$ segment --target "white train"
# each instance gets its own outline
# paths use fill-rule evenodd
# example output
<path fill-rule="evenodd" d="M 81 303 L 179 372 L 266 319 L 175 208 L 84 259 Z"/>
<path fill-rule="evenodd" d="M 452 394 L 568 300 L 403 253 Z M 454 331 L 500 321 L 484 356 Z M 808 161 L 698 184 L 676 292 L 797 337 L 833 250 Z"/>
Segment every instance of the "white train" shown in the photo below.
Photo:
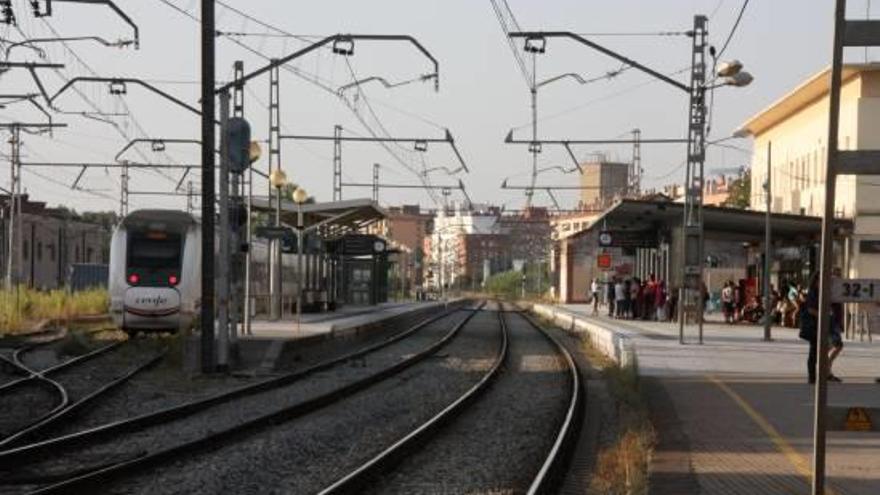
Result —
<path fill-rule="evenodd" d="M 176 331 L 190 327 L 199 312 L 201 279 L 201 225 L 193 216 L 183 211 L 171 210 L 138 210 L 127 215 L 116 228 L 111 241 L 109 278 L 110 310 L 116 326 L 129 333 L 148 331 Z"/>

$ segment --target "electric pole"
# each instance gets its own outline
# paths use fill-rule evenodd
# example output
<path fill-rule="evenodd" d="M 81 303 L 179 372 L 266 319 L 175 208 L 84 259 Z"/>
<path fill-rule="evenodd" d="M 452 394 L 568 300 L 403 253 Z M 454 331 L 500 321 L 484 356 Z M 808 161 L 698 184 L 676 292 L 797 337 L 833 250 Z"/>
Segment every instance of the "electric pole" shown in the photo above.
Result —
<path fill-rule="evenodd" d="M 698 14 L 694 19 L 692 46 L 691 80 L 689 92 L 688 142 L 684 213 L 682 229 L 683 247 L 683 257 L 679 303 L 679 341 L 684 344 L 684 330 L 686 314 L 685 307 L 690 307 L 697 322 L 699 343 L 703 344 L 703 311 L 705 302 L 703 292 L 704 243 L 703 220 L 703 207 L 706 116 L 705 96 L 707 32 L 707 17 Z"/>
<path fill-rule="evenodd" d="M 269 107 L 269 129 L 268 149 L 269 171 L 281 170 L 280 123 L 280 95 L 279 70 L 276 58 L 270 62 L 275 65 L 269 70 L 270 84 Z M 282 295 L 281 244 L 280 239 L 270 239 L 269 255 L 270 319 L 277 320 L 281 318 L 282 308 Z M 270 180 L 268 196 L 271 205 L 273 188 Z M 275 225 L 280 227 L 280 215 L 276 213 Z M 280 204 L 280 195 L 276 200 Z M 281 194 L 279 189 L 275 194 Z"/>
<path fill-rule="evenodd" d="M 341 140 L 343 127 L 339 125 L 334 125 L 333 146 L 333 201 L 342 201 L 342 142 Z"/>
<path fill-rule="evenodd" d="M 215 121 L 215 41 L 216 37 L 215 16 L 215 0 L 201 0 L 201 117 L 202 199 L 201 203 L 202 215 L 202 229 L 201 248 L 202 256 L 201 277 L 201 366 L 204 373 L 211 373 L 214 369 L 214 268 L 215 230 L 214 226 L 215 202 Z"/>
<path fill-rule="evenodd" d="M 641 163 L 641 133 L 640 129 L 633 129 L 632 133 L 633 139 L 633 151 L 632 160 L 629 177 L 630 177 L 628 196 L 630 197 L 637 198 L 641 192 L 641 176 L 643 171 Z"/>
<path fill-rule="evenodd" d="M 377 163 L 373 163 L 373 171 L 372 194 L 372 200 L 378 204 L 379 198 L 379 171 L 380 165 Z"/>

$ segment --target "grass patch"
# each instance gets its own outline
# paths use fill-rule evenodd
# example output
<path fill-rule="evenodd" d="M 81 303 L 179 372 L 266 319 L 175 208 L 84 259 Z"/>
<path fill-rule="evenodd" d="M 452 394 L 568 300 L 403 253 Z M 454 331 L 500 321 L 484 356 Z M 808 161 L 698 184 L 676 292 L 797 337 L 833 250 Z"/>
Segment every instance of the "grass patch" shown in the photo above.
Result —
<path fill-rule="evenodd" d="M 585 341 L 584 349 L 591 362 L 600 372 L 616 410 L 616 434 L 613 440 L 600 447 L 597 456 L 596 464 L 587 493 L 591 495 L 644 495 L 648 493 L 648 466 L 656 438 L 636 366 L 622 367 L 605 356 Z"/>
<path fill-rule="evenodd" d="M 81 316 L 101 314 L 108 312 L 109 298 L 107 291 L 102 289 L 96 289 L 70 293 L 63 290 L 39 291 L 23 288 L 17 290 L 0 290 L 0 334 L 13 334 L 30 330 L 31 326 L 44 319 L 68 319 Z"/>

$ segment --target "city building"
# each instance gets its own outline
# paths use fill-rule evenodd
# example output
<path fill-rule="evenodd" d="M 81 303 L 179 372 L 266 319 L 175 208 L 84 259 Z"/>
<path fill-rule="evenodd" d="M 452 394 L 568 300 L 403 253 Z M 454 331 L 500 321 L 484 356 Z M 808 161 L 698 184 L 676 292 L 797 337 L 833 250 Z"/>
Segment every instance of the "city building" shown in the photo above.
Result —
<path fill-rule="evenodd" d="M 581 192 L 580 199 L 580 208 L 599 209 L 607 207 L 615 200 L 625 197 L 629 191 L 629 174 L 630 164 L 609 161 L 603 157 L 599 157 L 594 161 L 582 163 L 581 167 L 584 173 L 580 176 L 580 185 L 584 188 Z"/>
<path fill-rule="evenodd" d="M 767 176 L 767 155 L 770 147 L 771 212 L 821 216 L 824 209 L 824 191 L 829 110 L 829 68 L 814 75 L 744 123 L 739 133 L 754 137 L 754 153 L 751 170 L 751 209 L 765 212 L 767 196 L 764 187 Z M 875 177 L 842 176 L 837 178 L 837 191 L 834 209 L 838 218 L 852 219 L 854 226 L 852 237 L 846 241 L 834 263 L 844 268 L 849 277 L 880 278 L 880 203 L 876 200 L 880 194 L 880 184 Z M 843 69 L 839 137 L 839 147 L 846 150 L 880 149 L 880 64 L 846 64 Z"/>
<path fill-rule="evenodd" d="M 704 185 L 703 205 L 722 206 L 727 201 L 730 196 L 732 183 L 736 180 L 736 177 L 732 177 L 725 175 L 718 175 L 720 176 L 706 178 Z"/>
<path fill-rule="evenodd" d="M 509 246 L 511 262 L 516 266 L 532 263 L 548 263 L 548 257 L 552 241 L 552 230 L 550 222 L 551 217 L 547 208 L 533 206 L 521 211 L 500 216 L 498 222 L 500 233 L 508 236 L 512 241 Z"/>
<path fill-rule="evenodd" d="M 466 275 L 474 276 L 474 272 L 466 273 L 468 264 L 461 261 L 468 259 L 465 251 L 468 245 L 467 237 L 477 235 L 502 235 L 500 222 L 501 210 L 496 206 L 472 204 L 467 207 L 461 203 L 455 203 L 448 208 L 438 209 L 433 220 L 433 230 L 431 235 L 429 260 L 431 277 L 426 280 L 426 284 L 435 290 L 445 286 L 449 287 L 453 285 L 468 282 Z M 496 255 L 496 259 L 508 259 L 504 256 Z M 475 246 L 470 253 L 476 252 Z M 480 268 L 483 262 L 479 261 Z"/>
<path fill-rule="evenodd" d="M 589 227 L 595 219 L 599 217 L 603 210 L 592 210 L 587 209 L 583 210 L 553 215 L 549 220 L 551 240 L 556 241 L 567 237 Z"/>
<path fill-rule="evenodd" d="M 10 233 L 10 197 L 4 194 L 0 199 L 0 268 L 4 277 L 8 276 L 11 267 L 12 283 L 21 283 L 36 289 L 53 289 L 66 286 L 72 264 L 106 264 L 109 260 L 109 245 L 110 231 L 104 226 L 72 218 L 69 211 L 58 208 L 48 208 L 44 202 L 33 201 L 26 195 L 22 195 L 21 233 L 16 235 L 20 242 L 18 253 L 13 252 L 13 264 L 9 265 L 10 255 L 9 237 Z"/>

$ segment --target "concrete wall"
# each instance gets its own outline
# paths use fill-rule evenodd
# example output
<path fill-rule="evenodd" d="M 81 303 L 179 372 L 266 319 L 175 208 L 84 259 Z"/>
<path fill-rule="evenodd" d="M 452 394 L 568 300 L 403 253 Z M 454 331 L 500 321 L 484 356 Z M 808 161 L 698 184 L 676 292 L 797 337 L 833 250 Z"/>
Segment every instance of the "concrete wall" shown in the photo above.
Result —
<path fill-rule="evenodd" d="M 622 367 L 633 366 L 637 365 L 635 350 L 632 341 L 624 335 L 594 324 L 582 317 L 578 317 L 560 308 L 548 305 L 537 304 L 532 307 L 533 312 L 542 317 L 549 319 L 562 328 L 576 333 L 586 337 L 593 346 Z"/>
<path fill-rule="evenodd" d="M 103 231 L 100 226 L 82 222 L 62 220 L 51 216 L 26 213 L 22 215 L 22 233 L 15 236 L 20 240 L 16 247 L 20 254 L 21 263 L 13 276 L 23 284 L 40 289 L 54 289 L 64 286 L 71 263 L 108 263 L 109 234 Z M 0 268 L 5 276 L 7 266 L 8 246 L 8 221 L 4 221 L 0 227 Z"/>
<path fill-rule="evenodd" d="M 824 186 L 827 155 L 827 140 L 829 97 L 825 94 L 801 107 L 795 112 L 756 136 L 752 164 L 752 209 L 764 212 L 766 197 L 762 191 L 766 176 L 768 143 L 772 143 L 772 211 L 797 214 L 803 212 L 809 215 L 822 215 L 824 208 Z M 837 178 L 835 210 L 839 216 L 854 219 L 855 227 L 849 254 L 849 277 L 880 277 L 880 254 L 859 253 L 859 240 L 880 240 L 880 179 L 869 176 L 842 176 Z M 880 149 L 880 72 L 861 72 L 845 81 L 842 88 L 839 139 L 840 149 Z"/>

